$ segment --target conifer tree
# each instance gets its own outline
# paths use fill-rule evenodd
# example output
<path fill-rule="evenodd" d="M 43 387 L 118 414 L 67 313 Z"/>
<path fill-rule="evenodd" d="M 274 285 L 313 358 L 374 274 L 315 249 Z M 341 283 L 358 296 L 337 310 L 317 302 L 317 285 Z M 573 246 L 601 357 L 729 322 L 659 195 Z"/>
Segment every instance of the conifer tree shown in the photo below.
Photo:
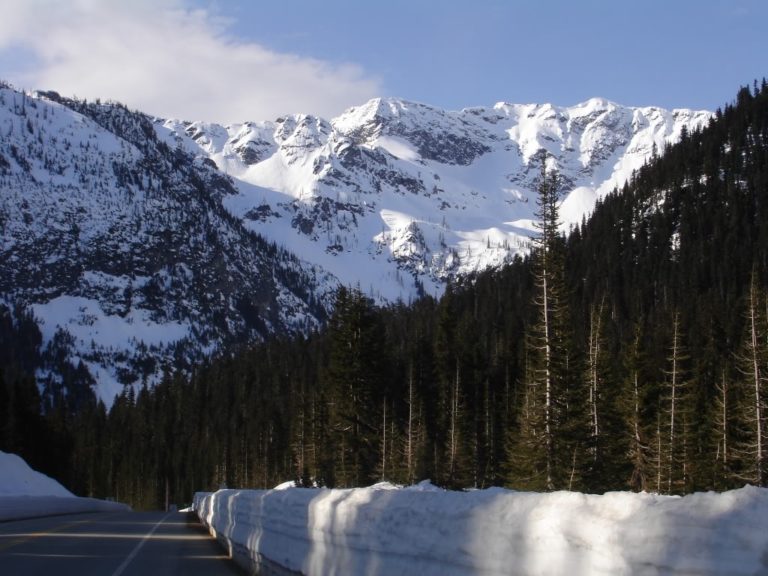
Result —
<path fill-rule="evenodd" d="M 604 352 L 604 342 L 602 324 L 604 301 L 601 301 L 599 307 L 593 307 L 590 312 L 590 325 L 587 362 L 588 368 L 587 378 L 589 389 L 589 404 L 591 435 L 590 455 L 595 463 L 598 459 L 600 450 L 600 439 L 602 420 L 601 416 L 600 396 L 602 392 L 603 377 L 601 369 Z"/>
<path fill-rule="evenodd" d="M 675 311 L 672 322 L 672 332 L 660 404 L 657 432 L 660 436 L 655 440 L 660 451 L 657 455 L 657 464 L 661 467 L 657 472 L 657 476 L 661 481 L 657 489 L 672 493 L 685 491 L 689 478 L 690 456 L 690 415 L 692 398 L 691 383 L 688 378 L 686 364 L 688 357 L 684 344 L 679 313 Z"/>
<path fill-rule="evenodd" d="M 456 304 L 449 289 L 439 307 L 435 340 L 435 367 L 438 384 L 438 400 L 440 407 L 437 423 L 436 453 L 441 453 L 435 460 L 434 464 L 438 481 L 446 486 L 457 487 L 463 485 L 467 477 L 467 457 L 465 428 L 467 408 L 464 395 L 465 377 L 461 354 L 460 332 L 454 308 Z"/>
<path fill-rule="evenodd" d="M 358 290 L 349 291 L 341 287 L 337 296 L 335 310 L 329 329 L 330 345 L 330 355 L 327 376 L 329 399 L 333 408 L 330 413 L 337 451 L 336 456 L 337 479 L 345 486 L 359 486 L 376 479 L 376 471 L 380 458 L 381 443 L 379 439 L 383 402 L 383 383 L 385 375 L 385 351 L 383 339 L 383 329 L 379 323 L 372 302 Z"/>
<path fill-rule="evenodd" d="M 621 387 L 614 383 L 615 378 L 610 370 L 609 361 L 608 334 L 609 322 L 605 295 L 589 309 L 589 329 L 585 360 L 584 382 L 586 390 L 585 418 L 587 427 L 584 469 L 586 486 L 594 490 L 614 489 L 622 486 L 618 480 L 624 472 L 627 444 L 625 423 L 621 415 Z M 581 391 L 577 388 L 570 401 L 572 405 L 569 416 L 574 434 L 579 435 L 578 424 L 581 417 L 576 410 L 579 406 L 578 395 Z"/>
<path fill-rule="evenodd" d="M 756 485 L 764 485 L 766 481 L 766 445 L 765 389 L 767 345 L 768 331 L 762 305 L 764 298 L 758 287 L 755 270 L 751 276 L 746 309 L 746 331 L 741 351 L 737 359 L 741 375 L 737 397 L 736 418 L 741 430 L 740 436 L 734 448 L 740 455 L 742 462 L 739 477 Z"/>
<path fill-rule="evenodd" d="M 646 491 L 652 482 L 651 457 L 651 448 L 643 416 L 645 408 L 647 390 L 644 382 L 641 378 L 641 331 L 637 327 L 627 354 L 627 373 L 624 385 L 623 403 L 622 407 L 627 429 L 628 443 L 627 455 L 631 468 L 629 483 L 630 488 L 637 491 Z"/>
<path fill-rule="evenodd" d="M 404 437 L 403 448 L 405 463 L 405 473 L 408 484 L 413 484 L 415 480 L 415 474 L 417 450 L 417 439 L 419 435 L 419 418 L 418 420 L 419 407 L 416 394 L 414 378 L 414 368 L 413 361 L 411 361 L 408 368 L 407 407 L 407 417 Z"/>
<path fill-rule="evenodd" d="M 717 392 L 714 403 L 713 430 L 716 448 L 714 458 L 714 484 L 716 488 L 727 488 L 731 486 L 734 479 L 734 429 L 736 424 L 734 417 L 734 388 L 725 368 L 722 369 L 720 381 L 717 385 Z"/>
<path fill-rule="evenodd" d="M 524 375 L 525 391 L 518 420 L 519 424 L 518 434 L 509 444 L 508 467 L 512 472 L 511 485 L 521 484 L 533 489 L 550 490 L 571 485 L 578 454 L 563 437 L 569 397 L 569 354 L 567 328 L 567 300 L 565 296 L 564 277 L 563 243 L 559 230 L 559 180 L 556 172 L 548 172 L 543 158 L 537 198 L 537 227 L 539 232 L 533 242 L 531 257 L 534 263 L 534 276 L 535 295 L 533 301 L 535 317 L 526 336 L 526 367 Z"/>

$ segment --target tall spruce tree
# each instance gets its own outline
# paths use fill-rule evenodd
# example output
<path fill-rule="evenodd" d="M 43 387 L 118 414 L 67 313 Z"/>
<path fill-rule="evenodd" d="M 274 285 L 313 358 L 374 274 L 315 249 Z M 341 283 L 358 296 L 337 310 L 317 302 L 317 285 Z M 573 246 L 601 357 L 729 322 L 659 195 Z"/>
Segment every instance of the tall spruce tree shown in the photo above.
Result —
<path fill-rule="evenodd" d="M 734 447 L 742 460 L 738 477 L 759 486 L 765 484 L 767 475 L 766 448 L 765 384 L 768 356 L 768 347 L 765 342 L 768 337 L 768 322 L 764 309 L 765 299 L 757 283 L 757 274 L 753 271 L 751 276 L 746 308 L 746 328 L 742 346 L 737 358 L 740 374 L 736 396 L 736 412 L 734 416 L 741 431 Z"/>
<path fill-rule="evenodd" d="M 342 287 L 337 294 L 334 314 L 329 327 L 330 347 L 329 363 L 326 378 L 330 404 L 331 428 L 334 435 L 336 479 L 344 486 L 360 486 L 377 479 L 377 471 L 380 458 L 384 401 L 385 395 L 384 386 L 386 372 L 384 332 L 372 302 L 358 290 L 348 290 Z"/>
<path fill-rule="evenodd" d="M 511 484 L 539 490 L 552 490 L 573 485 L 578 456 L 574 438 L 570 438 L 570 423 L 566 422 L 574 373 L 569 373 L 571 346 L 568 330 L 568 304 L 564 281 L 564 242 L 559 230 L 559 205 L 560 185 L 557 173 L 547 171 L 547 158 L 543 157 L 537 197 L 537 221 L 538 235 L 534 238 L 531 253 L 535 291 L 533 302 L 534 316 L 526 336 L 525 369 L 523 376 L 525 390 L 518 418 L 519 427 L 509 443 L 508 468 L 511 473 Z"/>
<path fill-rule="evenodd" d="M 446 486 L 458 487 L 466 484 L 468 477 L 468 458 L 466 426 L 467 405 L 465 396 L 466 380 L 465 366 L 462 360 L 462 332 L 455 308 L 457 301 L 452 298 L 450 288 L 439 306 L 435 336 L 435 374 L 438 386 L 436 400 L 441 408 L 437 420 L 434 465 L 437 480 Z"/>
<path fill-rule="evenodd" d="M 674 312 L 672 322 L 672 332 L 668 349 L 667 365 L 659 406 L 659 430 L 661 437 L 657 439 L 657 446 L 661 446 L 661 453 L 657 455 L 657 462 L 662 466 L 657 472 L 657 477 L 662 481 L 657 488 L 668 493 L 683 493 L 688 486 L 691 462 L 690 445 L 692 399 L 692 384 L 689 378 L 687 365 L 689 358 L 684 341 L 679 312 Z"/>
<path fill-rule="evenodd" d="M 642 357 L 641 331 L 639 327 L 635 327 L 634 334 L 627 351 L 625 369 L 626 373 L 620 407 L 624 418 L 626 429 L 625 436 L 627 440 L 627 454 L 630 470 L 628 484 L 631 489 L 638 491 L 646 491 L 650 486 L 652 479 L 651 448 L 645 422 L 646 405 L 648 392 L 646 379 L 641 377 Z"/>

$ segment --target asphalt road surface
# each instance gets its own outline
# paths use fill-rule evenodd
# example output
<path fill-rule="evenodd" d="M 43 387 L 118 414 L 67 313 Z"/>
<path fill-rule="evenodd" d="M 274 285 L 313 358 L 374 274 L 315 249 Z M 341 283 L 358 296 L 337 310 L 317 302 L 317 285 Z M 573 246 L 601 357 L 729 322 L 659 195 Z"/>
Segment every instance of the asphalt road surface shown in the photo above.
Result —
<path fill-rule="evenodd" d="M 186 513 L 130 512 L 81 514 L 5 522 L 0 524 L 0 575 L 5 576 L 87 576 L 224 575 L 242 575 L 243 573 L 192 515 Z"/>

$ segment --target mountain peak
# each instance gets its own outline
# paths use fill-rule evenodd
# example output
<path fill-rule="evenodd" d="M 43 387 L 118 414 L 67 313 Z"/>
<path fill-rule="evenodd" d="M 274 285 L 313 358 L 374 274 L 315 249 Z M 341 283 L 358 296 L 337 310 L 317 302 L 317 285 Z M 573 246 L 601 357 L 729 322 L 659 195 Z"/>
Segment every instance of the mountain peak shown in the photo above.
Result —
<path fill-rule="evenodd" d="M 370 100 L 361 106 L 353 107 L 331 121 L 334 129 L 341 133 L 350 135 L 359 139 L 362 134 L 364 138 L 375 138 L 390 125 L 406 118 L 419 106 L 424 106 L 406 100 L 390 97 L 378 97 Z"/>
<path fill-rule="evenodd" d="M 578 104 L 570 108 L 575 109 L 598 110 L 604 110 L 622 107 L 618 104 L 610 100 L 600 97 L 592 97 L 585 101 Z"/>

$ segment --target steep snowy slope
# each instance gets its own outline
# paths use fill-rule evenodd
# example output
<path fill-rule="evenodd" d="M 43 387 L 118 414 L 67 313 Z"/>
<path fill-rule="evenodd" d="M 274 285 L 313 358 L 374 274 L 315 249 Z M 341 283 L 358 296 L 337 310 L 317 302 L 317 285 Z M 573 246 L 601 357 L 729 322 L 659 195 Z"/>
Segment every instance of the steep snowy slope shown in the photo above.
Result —
<path fill-rule="evenodd" d="M 116 104 L 84 103 L 60 98 L 56 93 L 28 95 L 0 86 L 0 304 L 27 306 L 39 320 L 51 369 L 38 375 L 50 394 L 75 385 L 86 388 L 98 380 L 98 394 L 108 402 L 126 384 L 156 379 L 165 364 L 184 362 L 225 345 L 251 341 L 269 334 L 303 331 L 324 321 L 328 293 L 335 285 L 334 279 L 251 233 L 223 207 L 224 199 L 238 195 L 230 180 L 208 159 L 173 148 L 157 138 L 150 119 Z M 76 382 L 63 382 L 64 371 Z"/>
<path fill-rule="evenodd" d="M 711 113 L 651 108 L 628 108 L 597 98 L 569 108 L 541 105 L 498 104 L 491 108 L 473 108 L 454 112 L 396 99 L 375 99 L 330 121 L 302 115 L 281 118 L 273 122 L 247 123 L 228 126 L 173 121 L 157 122 L 156 127 L 169 144 L 204 153 L 236 181 L 238 193 L 224 198 L 224 204 L 253 230 L 333 272 L 343 283 L 355 285 L 383 300 L 410 299 L 423 291 L 440 294 L 446 279 L 506 262 L 525 249 L 533 230 L 536 187 L 544 153 L 548 154 L 550 167 L 558 170 L 563 180 L 563 226 L 579 222 L 600 196 L 623 184 L 650 155 L 678 139 L 683 128 L 692 129 L 707 122 Z"/>

